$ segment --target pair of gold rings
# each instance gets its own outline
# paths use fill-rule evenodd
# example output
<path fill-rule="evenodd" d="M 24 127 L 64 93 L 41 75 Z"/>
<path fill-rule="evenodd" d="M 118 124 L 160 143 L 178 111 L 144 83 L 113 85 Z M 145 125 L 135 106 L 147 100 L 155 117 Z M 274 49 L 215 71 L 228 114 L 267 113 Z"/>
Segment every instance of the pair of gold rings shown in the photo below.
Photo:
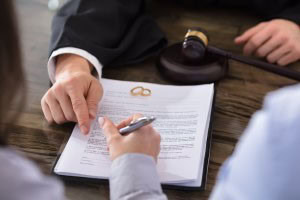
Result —
<path fill-rule="evenodd" d="M 142 86 L 138 86 L 133 88 L 130 90 L 131 95 L 136 96 L 151 96 L 151 90 L 143 87 Z"/>

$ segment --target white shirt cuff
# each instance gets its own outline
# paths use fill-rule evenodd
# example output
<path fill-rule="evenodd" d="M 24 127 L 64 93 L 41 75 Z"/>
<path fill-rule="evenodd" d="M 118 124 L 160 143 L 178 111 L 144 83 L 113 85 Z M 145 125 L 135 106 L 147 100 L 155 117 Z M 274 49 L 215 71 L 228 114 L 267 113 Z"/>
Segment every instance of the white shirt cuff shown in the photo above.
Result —
<path fill-rule="evenodd" d="M 102 76 L 102 70 L 103 66 L 102 65 L 95 56 L 84 50 L 78 48 L 70 47 L 64 47 L 66 48 L 61 48 L 57 50 L 53 51 L 49 59 L 48 64 L 48 71 L 49 77 L 52 83 L 55 83 L 55 75 L 56 67 L 55 63 L 56 59 L 57 56 L 63 54 L 73 54 L 78 55 L 84 58 L 90 62 L 95 68 L 97 72 L 97 78 L 101 78 Z"/>

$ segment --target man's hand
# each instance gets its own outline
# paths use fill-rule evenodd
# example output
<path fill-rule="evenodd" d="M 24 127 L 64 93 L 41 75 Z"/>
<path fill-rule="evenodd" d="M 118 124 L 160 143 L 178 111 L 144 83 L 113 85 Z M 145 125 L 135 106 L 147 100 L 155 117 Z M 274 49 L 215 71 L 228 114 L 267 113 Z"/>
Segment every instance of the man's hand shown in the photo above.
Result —
<path fill-rule="evenodd" d="M 259 57 L 264 57 L 271 63 L 276 63 L 282 66 L 289 64 L 296 61 L 300 59 L 300 29 L 298 25 L 291 21 L 281 19 L 277 19 L 267 22 L 263 22 L 252 28 L 248 30 L 240 36 L 235 39 L 235 44 L 244 44 L 244 48 L 243 50 L 245 55 L 249 55 L 254 54 Z"/>
<path fill-rule="evenodd" d="M 69 121 L 78 122 L 81 132 L 88 134 L 90 127 L 90 121 L 96 117 L 97 107 L 98 103 L 101 99 L 103 94 L 103 90 L 101 85 L 98 80 L 91 75 L 91 71 L 92 67 L 88 61 L 79 56 L 71 54 L 66 54 L 58 57 L 56 65 L 56 81 L 52 87 L 47 92 L 41 100 L 42 109 L 46 118 L 49 123 L 55 122 L 61 124 Z"/>
<path fill-rule="evenodd" d="M 137 114 L 133 116 L 122 122 L 116 127 L 108 118 L 99 118 L 99 122 L 100 126 L 103 130 L 107 140 L 107 145 L 109 149 L 110 158 L 113 160 L 118 157 L 124 154 L 129 153 L 139 153 L 151 156 L 155 160 L 157 160 L 157 157 L 160 151 L 160 141 L 161 139 L 159 134 L 153 129 L 151 125 L 149 125 L 142 127 L 136 131 L 133 132 L 126 136 L 122 136 L 119 132 L 119 129 L 124 127 L 128 125 L 132 121 L 142 116 Z"/>

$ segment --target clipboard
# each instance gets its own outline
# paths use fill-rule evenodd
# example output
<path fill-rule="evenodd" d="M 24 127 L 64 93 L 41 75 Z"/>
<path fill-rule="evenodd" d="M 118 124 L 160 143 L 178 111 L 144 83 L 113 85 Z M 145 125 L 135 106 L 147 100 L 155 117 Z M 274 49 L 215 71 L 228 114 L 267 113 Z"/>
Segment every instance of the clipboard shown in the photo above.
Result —
<path fill-rule="evenodd" d="M 204 159 L 203 171 L 201 185 L 200 187 L 180 186 L 174 185 L 162 184 L 162 188 L 164 189 L 177 190 L 203 191 L 206 189 L 208 172 L 209 162 L 210 158 L 210 154 L 212 139 L 213 122 L 215 107 L 215 100 L 217 91 L 216 88 L 217 82 L 214 86 L 214 91 L 210 115 L 210 120 L 208 130 L 206 143 L 206 147 Z M 90 178 L 82 177 L 68 176 L 56 174 L 54 171 L 54 169 L 63 151 L 66 144 L 69 139 L 70 135 L 66 136 L 58 152 L 57 158 L 54 160 L 51 171 L 51 174 L 61 179 L 62 181 L 83 183 L 104 184 L 109 184 L 109 180 L 105 179 Z"/>

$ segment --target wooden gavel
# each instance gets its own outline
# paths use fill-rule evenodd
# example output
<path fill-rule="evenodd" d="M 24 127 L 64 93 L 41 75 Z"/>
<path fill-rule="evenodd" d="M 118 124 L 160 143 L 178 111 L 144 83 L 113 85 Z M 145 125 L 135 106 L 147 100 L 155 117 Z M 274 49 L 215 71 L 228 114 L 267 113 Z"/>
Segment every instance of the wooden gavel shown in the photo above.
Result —
<path fill-rule="evenodd" d="M 195 64 L 201 62 L 204 58 L 207 53 L 216 55 L 241 62 L 267 71 L 299 81 L 300 81 L 300 72 L 286 68 L 281 67 L 274 64 L 269 63 L 258 60 L 252 59 L 244 56 L 236 55 L 230 52 L 208 45 L 208 38 L 203 31 L 194 29 L 194 30 L 190 29 L 187 33 L 184 41 L 182 45 L 182 54 L 183 58 L 186 63 Z"/>
<path fill-rule="evenodd" d="M 300 81 L 300 72 L 287 68 L 281 67 L 276 65 L 251 58 L 234 54 L 230 52 L 208 45 L 208 38 L 204 31 L 197 29 L 189 29 L 183 42 L 177 43 L 170 46 L 163 50 L 160 54 L 157 61 L 157 65 L 159 69 L 165 77 L 178 83 L 187 84 L 202 84 L 215 82 L 225 77 L 228 69 L 228 59 L 234 60 L 280 75 L 287 77 L 294 80 Z"/>

